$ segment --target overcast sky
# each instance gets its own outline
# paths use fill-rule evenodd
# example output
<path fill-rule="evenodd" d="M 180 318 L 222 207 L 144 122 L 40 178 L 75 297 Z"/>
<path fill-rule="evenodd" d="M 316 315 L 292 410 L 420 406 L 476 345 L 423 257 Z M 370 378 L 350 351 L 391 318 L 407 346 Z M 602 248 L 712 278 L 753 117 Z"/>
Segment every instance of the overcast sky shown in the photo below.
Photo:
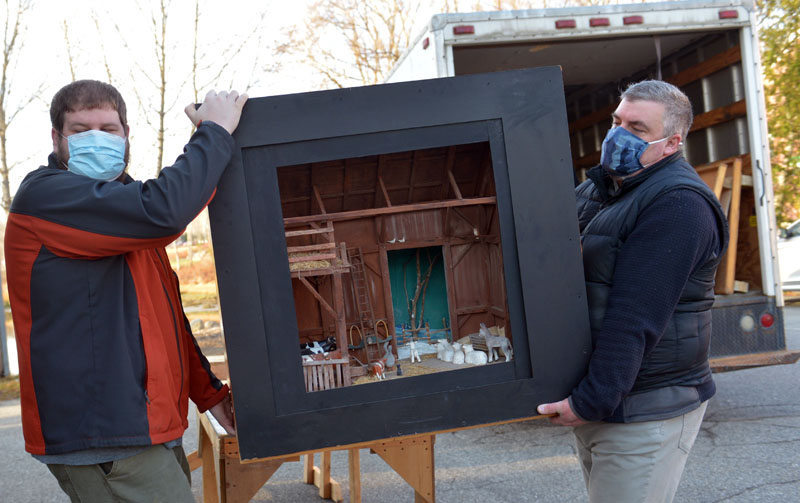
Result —
<path fill-rule="evenodd" d="M 148 116 L 139 102 L 152 109 L 158 105 L 156 87 L 152 82 L 158 80 L 153 29 L 150 14 L 158 9 L 159 0 L 122 1 L 78 0 L 68 1 L 38 0 L 24 19 L 24 27 L 19 40 L 24 43 L 17 66 L 11 69 L 11 95 L 6 110 L 13 111 L 40 86 L 43 92 L 15 118 L 9 131 L 8 154 L 10 162 L 22 162 L 12 172 L 12 193 L 26 173 L 44 163 L 52 147 L 50 136 L 49 103 L 55 91 L 72 80 L 67 47 L 70 47 L 76 79 L 88 78 L 107 81 L 106 60 L 111 71 L 113 84 L 119 88 L 126 100 L 131 131 L 132 156 L 130 170 L 137 179 L 153 176 L 155 165 L 155 130 L 145 119 L 155 120 L 152 111 Z M 204 55 L 202 85 L 218 72 L 219 66 L 230 60 L 217 87 L 248 88 L 250 96 L 262 96 L 309 90 L 314 87 L 306 69 L 284 65 L 280 74 L 268 71 L 275 65 L 270 53 L 273 46 L 283 38 L 283 30 L 303 19 L 306 1 L 239 0 L 232 2 L 201 0 L 200 38 L 198 54 Z M 172 107 L 167 117 L 169 131 L 163 165 L 169 165 L 180 152 L 191 126 L 182 111 L 185 105 L 193 101 L 190 68 L 194 35 L 194 0 L 172 0 L 167 23 L 167 105 Z M 231 48 L 242 47 L 242 51 L 234 58 L 230 57 Z M 253 31 L 259 21 L 262 27 L 256 36 Z M 69 44 L 65 38 L 64 20 L 67 24 Z M 11 12 L 15 10 L 16 0 L 11 0 Z M 95 16 L 101 28 L 95 26 Z"/>

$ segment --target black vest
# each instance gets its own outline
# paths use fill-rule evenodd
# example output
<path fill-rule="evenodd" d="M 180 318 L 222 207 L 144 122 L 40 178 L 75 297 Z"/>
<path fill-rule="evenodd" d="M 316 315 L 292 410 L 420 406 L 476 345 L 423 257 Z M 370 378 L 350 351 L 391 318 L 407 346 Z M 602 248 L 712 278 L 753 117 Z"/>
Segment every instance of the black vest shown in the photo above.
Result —
<path fill-rule="evenodd" d="M 576 188 L 576 193 L 590 321 L 593 336 L 601 329 L 618 253 L 632 231 L 641 211 L 663 194 L 676 189 L 690 189 L 702 195 L 715 211 L 723 245 L 728 241 L 727 222 L 720 204 L 713 193 L 678 152 L 634 177 L 624 181 L 619 189 L 609 192 L 610 181 L 599 166 L 589 171 L 590 179 Z M 714 280 L 716 269 L 724 253 L 724 249 L 700 267 L 689 277 L 667 328 L 657 344 L 644 358 L 632 390 L 622 403 L 622 420 L 626 422 L 663 419 L 678 416 L 699 406 L 697 387 L 712 381 L 708 358 L 711 329 L 711 307 L 714 301 Z"/>

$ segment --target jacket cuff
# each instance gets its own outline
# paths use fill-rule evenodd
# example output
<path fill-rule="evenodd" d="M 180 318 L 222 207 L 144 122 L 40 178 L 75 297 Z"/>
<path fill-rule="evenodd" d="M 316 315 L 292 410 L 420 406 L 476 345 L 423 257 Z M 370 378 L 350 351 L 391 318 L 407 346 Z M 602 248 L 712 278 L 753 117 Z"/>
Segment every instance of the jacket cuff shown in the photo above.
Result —
<path fill-rule="evenodd" d="M 203 413 L 221 401 L 227 396 L 230 391 L 230 389 L 227 384 L 223 384 L 221 388 L 212 395 L 204 400 L 200 401 L 195 401 L 195 405 L 200 413 Z"/>
<path fill-rule="evenodd" d="M 577 411 L 575 404 L 571 395 L 567 398 L 570 407 L 574 415 L 578 417 L 581 421 L 591 422 L 591 420 L 587 419 Z"/>
<path fill-rule="evenodd" d="M 198 131 L 201 128 L 210 128 L 223 135 L 233 148 L 235 142 L 232 136 L 226 129 L 214 122 L 207 120 L 203 120 L 197 127 Z"/>

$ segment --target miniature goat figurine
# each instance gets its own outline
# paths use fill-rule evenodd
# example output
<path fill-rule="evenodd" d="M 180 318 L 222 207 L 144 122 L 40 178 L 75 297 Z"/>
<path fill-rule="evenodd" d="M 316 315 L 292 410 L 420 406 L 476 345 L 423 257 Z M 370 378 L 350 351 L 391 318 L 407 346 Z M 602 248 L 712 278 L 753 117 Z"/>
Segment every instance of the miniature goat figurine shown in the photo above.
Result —
<path fill-rule="evenodd" d="M 481 323 L 479 333 L 484 337 L 488 352 L 488 363 L 499 359 L 497 351 L 498 349 L 502 350 L 505 356 L 505 360 L 506 362 L 510 361 L 513 355 L 513 351 L 506 337 L 492 335 L 487 328 L 484 323 Z"/>
<path fill-rule="evenodd" d="M 415 359 L 419 362 L 421 362 L 421 358 L 418 351 L 416 347 L 416 341 L 412 339 L 408 344 L 410 352 L 410 361 L 412 364 L 415 360 Z"/>

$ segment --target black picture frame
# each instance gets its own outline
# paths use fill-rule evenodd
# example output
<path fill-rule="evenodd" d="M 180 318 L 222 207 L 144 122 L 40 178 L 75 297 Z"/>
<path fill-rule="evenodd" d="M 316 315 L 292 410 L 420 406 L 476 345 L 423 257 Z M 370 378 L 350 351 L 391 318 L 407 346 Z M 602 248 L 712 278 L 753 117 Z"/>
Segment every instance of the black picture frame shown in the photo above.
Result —
<path fill-rule="evenodd" d="M 432 432 L 533 416 L 539 403 L 565 399 L 585 372 L 591 345 L 574 197 L 568 129 L 560 68 L 550 67 L 507 72 L 252 99 L 247 104 L 234 137 L 238 148 L 223 176 L 209 210 L 229 370 L 234 399 L 241 459 L 263 458 L 404 435 Z M 512 362 L 306 394 L 298 351 L 297 329 L 276 170 L 280 166 L 486 141 L 490 144 L 498 204 L 507 295 L 515 352 Z"/>

